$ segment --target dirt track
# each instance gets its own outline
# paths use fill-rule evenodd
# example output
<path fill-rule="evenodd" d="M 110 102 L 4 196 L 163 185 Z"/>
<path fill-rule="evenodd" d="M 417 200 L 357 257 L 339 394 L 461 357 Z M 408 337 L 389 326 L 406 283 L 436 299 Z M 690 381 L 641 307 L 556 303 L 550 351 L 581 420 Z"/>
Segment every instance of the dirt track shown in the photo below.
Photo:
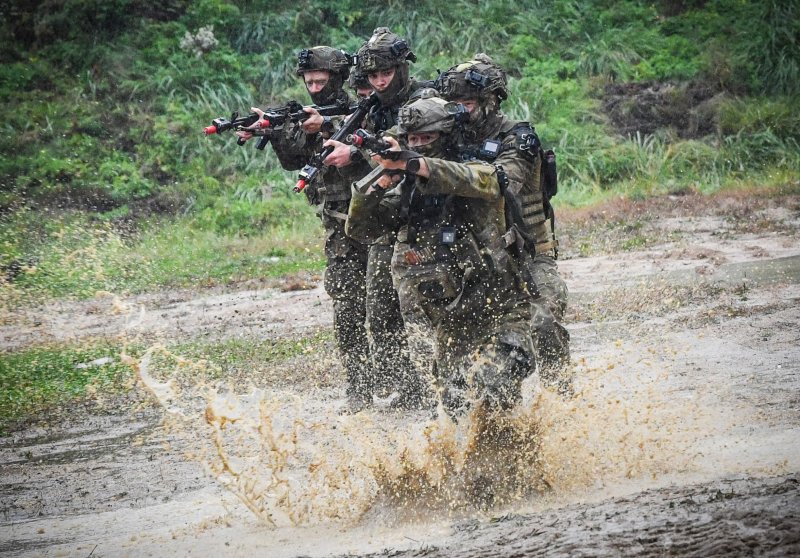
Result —
<path fill-rule="evenodd" d="M 409 556 L 618 555 L 791 555 L 800 551 L 800 203 L 793 197 L 760 207 L 756 217 L 768 226 L 744 227 L 729 212 L 647 218 L 642 230 L 657 241 L 642 250 L 576 258 L 576 239 L 567 237 L 561 268 L 571 289 L 570 330 L 572 335 L 576 394 L 570 401 L 542 391 L 531 381 L 520 418 L 536 422 L 540 439 L 522 477 L 540 482 L 524 495 L 498 506 L 449 505 L 408 481 L 435 474 L 421 456 L 405 464 L 415 476 L 391 470 L 401 460 L 399 452 L 443 450 L 447 436 L 421 443 L 425 414 L 399 415 L 380 410 L 350 419 L 335 414 L 341 405 L 340 370 L 315 353 L 293 365 L 333 377 L 324 382 L 299 381 L 248 400 L 234 397 L 238 409 L 217 408 L 243 419 L 222 431 L 226 456 L 249 443 L 264 450 L 245 420 L 269 417 L 277 433 L 295 418 L 299 441 L 284 452 L 291 458 L 282 471 L 293 494 L 309 494 L 317 508 L 269 503 L 271 526 L 213 479 L 232 480 L 221 473 L 209 426 L 189 409 L 198 393 L 176 392 L 174 402 L 188 416 L 162 424 L 164 413 L 147 406 L 108 414 L 81 415 L 73 421 L 28 428 L 0 442 L 1 487 L 0 552 L 10 555 L 245 555 L 286 556 L 377 555 Z M 65 302 L 19 312 L 13 325 L 0 328 L 0 345 L 8 350 L 41 341 L 124 334 L 151 341 L 273 336 L 295 337 L 330 324 L 331 305 L 320 288 L 303 292 L 257 291 L 159 294 L 115 301 L 109 297 L 83 303 Z M 335 480 L 308 492 L 308 469 L 326 469 Z M 241 476 L 267 485 L 248 488 L 250 496 L 270 493 L 263 466 Z M 464 479 L 453 474 L 454 493 L 463 496 Z M 264 414 L 264 402 L 277 401 L 270 414 Z M 243 453 L 240 462 L 264 465 Z M 290 442 L 277 436 L 276 447 Z"/>

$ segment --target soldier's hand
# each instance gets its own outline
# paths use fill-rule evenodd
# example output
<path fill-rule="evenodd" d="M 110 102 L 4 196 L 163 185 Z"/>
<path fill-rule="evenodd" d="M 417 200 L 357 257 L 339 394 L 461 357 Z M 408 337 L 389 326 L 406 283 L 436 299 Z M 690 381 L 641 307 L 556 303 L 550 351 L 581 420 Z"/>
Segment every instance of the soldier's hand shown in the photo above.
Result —
<path fill-rule="evenodd" d="M 253 137 L 254 134 L 248 130 L 254 130 L 261 129 L 260 123 L 264 118 L 264 111 L 256 107 L 251 107 L 251 111 L 259 115 L 259 120 L 252 125 L 242 130 L 236 132 L 235 135 L 240 138 L 244 139 L 246 141 Z"/>
<path fill-rule="evenodd" d="M 384 174 L 378 178 L 375 184 L 378 188 L 385 190 L 390 189 L 397 185 L 403 178 L 403 176 L 399 174 Z"/>
<path fill-rule="evenodd" d="M 324 121 L 324 119 L 317 110 L 311 107 L 306 107 L 302 110 L 311 115 L 309 118 L 302 123 L 302 127 L 305 132 L 309 134 L 314 134 L 319 132 Z"/>
<path fill-rule="evenodd" d="M 326 140 L 323 144 L 324 147 L 333 146 L 335 150 L 325 159 L 324 164 L 327 166 L 332 166 L 340 168 L 349 165 L 351 162 L 351 146 L 335 140 Z"/>
<path fill-rule="evenodd" d="M 371 158 L 387 169 L 392 169 L 405 170 L 407 162 L 402 160 L 394 160 L 382 158 L 379 154 L 373 154 Z M 382 139 L 391 145 L 390 151 L 400 151 L 400 146 L 396 139 L 390 136 L 386 136 Z"/>

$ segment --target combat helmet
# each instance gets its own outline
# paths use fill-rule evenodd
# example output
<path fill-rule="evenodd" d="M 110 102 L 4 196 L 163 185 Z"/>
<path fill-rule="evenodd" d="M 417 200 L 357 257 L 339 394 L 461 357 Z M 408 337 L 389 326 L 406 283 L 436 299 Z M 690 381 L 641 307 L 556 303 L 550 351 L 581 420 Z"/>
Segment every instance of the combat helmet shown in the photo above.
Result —
<path fill-rule="evenodd" d="M 359 71 L 365 75 L 376 71 L 383 70 L 398 66 L 407 61 L 416 62 L 416 57 L 410 49 L 407 41 L 385 27 L 379 27 L 374 30 L 371 38 L 362 45 L 357 54 L 357 66 Z"/>
<path fill-rule="evenodd" d="M 382 90 L 375 89 L 375 94 L 384 106 L 397 106 L 405 101 L 410 87 L 409 62 L 416 62 L 416 57 L 410 49 L 408 42 L 385 27 L 380 27 L 375 29 L 370 39 L 361 46 L 356 55 L 356 66 L 359 72 L 367 76 L 373 73 L 394 68 L 395 72 L 390 84 Z"/>
<path fill-rule="evenodd" d="M 368 80 L 366 75 L 362 72 L 355 66 L 353 66 L 350 71 L 349 77 L 347 82 L 349 86 L 354 90 L 361 89 L 367 89 L 372 88 Z"/>
<path fill-rule="evenodd" d="M 398 134 L 405 135 L 411 133 L 438 132 L 442 134 L 448 134 L 452 132 L 455 126 L 455 121 L 451 107 L 453 104 L 439 97 L 433 96 L 424 96 L 400 108 L 398 115 Z"/>
<path fill-rule="evenodd" d="M 307 71 L 320 70 L 325 70 L 341 76 L 344 81 L 348 78 L 352 61 L 351 57 L 345 51 L 326 46 L 316 46 L 311 48 L 301 50 L 298 54 L 298 59 L 296 69 L 296 74 L 300 76 Z"/>
<path fill-rule="evenodd" d="M 301 77 L 305 72 L 318 70 L 330 72 L 330 78 L 324 88 L 317 93 L 310 95 L 315 104 L 328 104 L 345 95 L 342 89 L 344 82 L 348 79 L 353 58 L 344 51 L 327 46 L 316 46 L 311 48 L 301 50 L 298 54 L 296 74 Z"/>
<path fill-rule="evenodd" d="M 447 100 L 467 99 L 484 99 L 492 92 L 500 102 L 508 97 L 506 73 L 485 53 L 480 53 L 475 55 L 474 59 L 464 63 L 456 65 L 439 75 L 436 81 L 436 87 Z"/>
<path fill-rule="evenodd" d="M 432 94 L 427 94 L 401 107 L 398 114 L 398 132 L 401 137 L 406 136 L 410 133 L 438 133 L 440 137 L 426 146 L 415 147 L 415 149 L 424 155 L 437 157 L 446 156 L 457 142 L 457 131 L 460 123 L 464 121 L 468 115 L 463 106 L 453 103 Z"/>

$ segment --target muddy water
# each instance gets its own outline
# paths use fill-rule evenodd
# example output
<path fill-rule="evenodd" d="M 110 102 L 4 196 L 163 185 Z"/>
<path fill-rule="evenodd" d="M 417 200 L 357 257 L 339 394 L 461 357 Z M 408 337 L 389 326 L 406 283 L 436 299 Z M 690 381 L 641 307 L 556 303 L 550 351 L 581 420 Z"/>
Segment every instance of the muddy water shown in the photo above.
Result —
<path fill-rule="evenodd" d="M 526 384 L 525 402 L 513 415 L 497 423 L 476 414 L 456 424 L 421 413 L 401 416 L 384 410 L 340 417 L 341 392 L 328 389 L 276 390 L 169 382 L 173 368 L 187 364 L 157 349 L 137 365 L 165 411 L 96 418 L 96 422 L 25 433 L 1 446 L 3 520 L 0 550 L 10 554 L 86 555 L 241 554 L 256 552 L 269 556 L 383 554 L 390 548 L 400 555 L 484 556 L 547 551 L 568 554 L 686 554 L 760 549 L 785 554 L 798 547 L 800 404 L 800 283 L 792 260 L 773 260 L 757 291 L 709 290 L 694 305 L 658 303 L 658 313 L 644 304 L 636 314 L 571 324 L 576 393 L 569 399 L 542 389 L 533 381 Z M 573 287 L 577 300 L 592 294 Z M 649 293 L 647 284 L 636 284 L 635 290 Z"/>

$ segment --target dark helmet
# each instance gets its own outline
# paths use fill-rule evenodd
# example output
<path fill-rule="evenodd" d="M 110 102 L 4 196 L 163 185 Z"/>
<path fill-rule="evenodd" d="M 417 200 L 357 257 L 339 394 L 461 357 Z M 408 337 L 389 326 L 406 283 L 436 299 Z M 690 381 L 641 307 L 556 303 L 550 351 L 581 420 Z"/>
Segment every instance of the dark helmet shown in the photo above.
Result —
<path fill-rule="evenodd" d="M 406 140 L 409 133 L 438 133 L 438 137 L 428 144 L 415 146 L 414 150 L 425 156 L 447 158 L 456 153 L 463 124 L 468 119 L 468 114 L 462 105 L 447 101 L 437 96 L 434 89 L 426 88 L 419 97 L 400 108 L 398 115 L 398 134 Z"/>
<path fill-rule="evenodd" d="M 359 69 L 355 66 L 353 66 L 350 71 L 349 78 L 347 84 L 353 89 L 362 89 L 372 88 L 365 74 L 359 71 Z"/>
<path fill-rule="evenodd" d="M 436 81 L 436 87 L 447 100 L 467 99 L 484 99 L 492 92 L 500 102 L 508 97 L 506 74 L 489 56 L 483 53 L 475 54 L 474 59 L 452 67 L 438 77 Z"/>
<path fill-rule="evenodd" d="M 365 75 L 376 71 L 383 70 L 398 66 L 407 61 L 416 62 L 416 57 L 405 40 L 385 27 L 380 27 L 375 29 L 370 39 L 362 45 L 357 54 L 357 69 Z"/>
<path fill-rule="evenodd" d="M 310 95 L 315 104 L 325 104 L 330 103 L 344 95 L 342 88 L 344 82 L 348 79 L 353 58 L 344 51 L 327 46 L 317 46 L 301 50 L 298 54 L 298 60 L 296 70 L 296 74 L 300 76 L 309 71 L 330 71 L 330 80 L 320 92 Z"/>
<path fill-rule="evenodd" d="M 453 131 L 456 123 L 453 111 L 453 104 L 439 97 L 425 95 L 400 108 L 398 115 L 398 131 L 401 136 L 410 133 L 437 132 L 444 135 L 449 134 Z"/>
<path fill-rule="evenodd" d="M 345 51 L 326 46 L 316 46 L 311 48 L 301 50 L 298 54 L 298 60 L 296 70 L 296 74 L 300 77 L 305 71 L 324 70 L 339 75 L 345 80 L 348 78 L 353 59 Z"/>

